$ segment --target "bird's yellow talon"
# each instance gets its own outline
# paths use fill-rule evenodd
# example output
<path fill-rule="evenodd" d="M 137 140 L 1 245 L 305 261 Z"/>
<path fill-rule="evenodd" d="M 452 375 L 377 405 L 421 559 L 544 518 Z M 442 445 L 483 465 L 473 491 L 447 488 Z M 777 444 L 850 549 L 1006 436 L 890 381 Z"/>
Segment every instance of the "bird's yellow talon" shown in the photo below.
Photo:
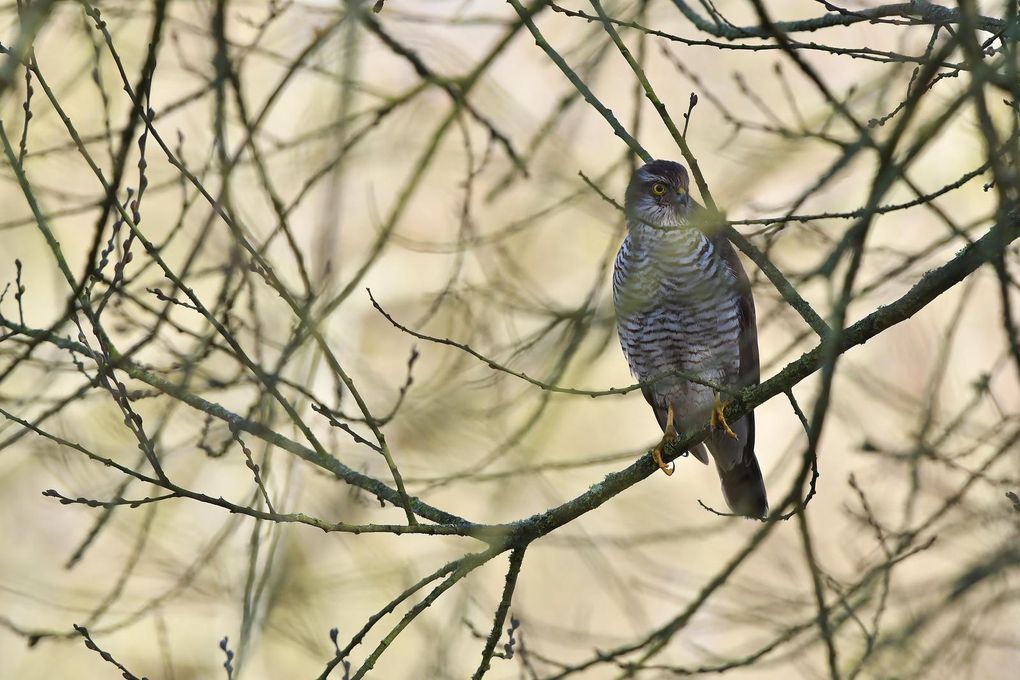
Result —
<path fill-rule="evenodd" d="M 674 471 L 674 465 L 669 465 L 663 460 L 662 455 L 667 445 L 678 438 L 674 423 L 675 414 L 673 405 L 671 403 L 668 408 L 667 419 L 667 424 L 662 438 L 652 452 L 653 460 L 657 465 L 667 476 L 671 476 Z"/>
<path fill-rule="evenodd" d="M 653 459 L 659 468 L 661 470 L 668 476 L 672 475 L 674 471 L 674 465 L 665 463 L 662 457 L 662 452 L 664 447 L 664 443 L 661 443 L 653 449 Z"/>
<path fill-rule="evenodd" d="M 710 420 L 710 425 L 714 430 L 717 426 L 721 425 L 724 431 L 732 438 L 737 439 L 736 433 L 732 430 L 727 421 L 724 414 L 724 410 L 730 401 L 722 401 L 718 393 L 716 393 Z"/>

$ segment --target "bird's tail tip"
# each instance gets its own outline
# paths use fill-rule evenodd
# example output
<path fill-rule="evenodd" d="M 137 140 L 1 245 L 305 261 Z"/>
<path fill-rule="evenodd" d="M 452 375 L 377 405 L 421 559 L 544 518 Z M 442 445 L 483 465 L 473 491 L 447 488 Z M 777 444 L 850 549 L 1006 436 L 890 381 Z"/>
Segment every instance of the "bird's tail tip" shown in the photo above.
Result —
<path fill-rule="evenodd" d="M 719 468 L 719 472 L 724 498 L 733 513 L 755 519 L 765 519 L 769 509 L 765 486 L 761 471 L 755 456 L 751 454 L 732 468 L 725 470 Z"/>

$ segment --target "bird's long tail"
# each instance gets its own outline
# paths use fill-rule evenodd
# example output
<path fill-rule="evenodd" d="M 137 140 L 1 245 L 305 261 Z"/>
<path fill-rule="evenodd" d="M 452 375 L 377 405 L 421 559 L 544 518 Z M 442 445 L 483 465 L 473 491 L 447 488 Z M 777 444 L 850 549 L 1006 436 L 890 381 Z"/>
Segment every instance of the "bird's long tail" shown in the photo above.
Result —
<path fill-rule="evenodd" d="M 758 519 L 764 518 L 768 512 L 768 504 L 763 477 L 756 456 L 751 452 L 746 452 L 743 459 L 730 468 L 724 470 L 722 466 L 716 465 L 721 480 L 723 493 L 726 501 L 732 512 L 747 517 Z"/>

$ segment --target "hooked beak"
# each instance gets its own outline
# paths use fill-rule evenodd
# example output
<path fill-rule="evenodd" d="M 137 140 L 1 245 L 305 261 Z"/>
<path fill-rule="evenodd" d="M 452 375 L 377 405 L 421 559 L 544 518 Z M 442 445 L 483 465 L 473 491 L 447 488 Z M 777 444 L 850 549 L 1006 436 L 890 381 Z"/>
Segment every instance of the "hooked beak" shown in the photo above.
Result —
<path fill-rule="evenodd" d="M 681 189 L 680 188 L 674 196 L 672 201 L 674 206 L 680 208 L 688 208 L 690 201 L 690 196 L 687 190 Z"/>

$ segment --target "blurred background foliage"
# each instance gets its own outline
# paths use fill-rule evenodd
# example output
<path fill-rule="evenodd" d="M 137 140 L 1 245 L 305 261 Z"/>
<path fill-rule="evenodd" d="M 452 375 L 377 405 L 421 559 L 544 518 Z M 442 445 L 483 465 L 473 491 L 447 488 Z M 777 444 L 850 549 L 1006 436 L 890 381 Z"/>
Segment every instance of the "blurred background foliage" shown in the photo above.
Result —
<path fill-rule="evenodd" d="M 82 2 L 3 2 L 1 119 L 43 214 L 75 276 L 88 272 L 95 243 L 110 259 L 89 290 L 104 305 L 102 330 L 133 361 L 181 388 L 298 441 L 305 435 L 268 392 L 272 382 L 333 457 L 390 485 L 387 461 L 315 410 L 324 407 L 360 438 L 374 439 L 355 400 L 313 339 L 294 340 L 300 320 L 240 243 L 250 242 L 306 313 L 377 419 L 409 492 L 434 506 L 481 523 L 509 522 L 559 505 L 629 464 L 659 438 L 654 419 L 638 392 L 594 398 L 542 390 L 452 346 L 411 338 L 374 309 L 366 289 L 400 325 L 460 344 L 545 384 L 600 391 L 633 383 L 616 342 L 608 273 L 623 234 L 623 217 L 581 175 L 618 202 L 637 159 L 541 49 L 510 4 L 477 0 L 387 0 L 378 13 L 366 1 L 97 2 L 110 44 Z M 909 319 L 841 358 L 818 452 L 819 476 L 807 510 L 814 553 L 807 555 L 797 521 L 780 522 L 731 574 L 724 571 L 760 528 L 704 510 L 723 506 L 714 470 L 680 458 L 675 476 L 654 475 L 533 544 L 520 572 L 509 613 L 518 622 L 513 659 L 493 658 L 489 677 L 655 677 L 728 671 L 735 677 L 1010 677 L 1020 660 L 1018 515 L 1005 493 L 1020 490 L 1018 374 L 1005 310 L 1016 302 L 1017 251 L 1004 253 L 1004 275 L 988 265 Z M 27 429 L 21 419 L 123 465 L 152 474 L 110 390 L 89 387 L 96 366 L 52 342 L 33 343 L 7 326 L 0 348 L 0 582 L 0 674 L 9 678 L 113 677 L 118 671 L 83 646 L 75 622 L 137 676 L 184 679 L 225 676 L 219 641 L 228 636 L 235 678 L 315 678 L 335 655 L 328 631 L 336 626 L 340 647 L 396 594 L 478 544 L 458 536 L 332 533 L 244 516 L 191 498 L 94 508 L 41 495 L 42 490 L 99 501 L 156 497 L 161 491 Z M 793 35 L 803 47 L 779 51 L 774 40 L 716 38 L 695 27 L 674 2 L 604 2 L 632 53 L 679 125 L 696 95 L 686 138 L 721 210 L 770 258 L 825 319 L 839 298 L 846 261 L 823 267 L 855 223 L 881 167 L 877 154 L 846 154 L 861 136 L 787 53 L 805 60 L 845 108 L 884 140 L 926 56 L 966 27 L 903 14 Z M 870 230 L 846 325 L 890 302 L 989 228 L 1013 187 L 996 184 L 989 168 L 988 131 L 972 101 L 941 121 L 949 102 L 969 92 L 978 70 L 943 66 L 904 134 L 926 146 L 880 203 L 917 205 L 882 212 Z M 119 375 L 168 476 L 180 486 L 249 508 L 266 509 L 240 444 L 226 424 L 140 381 Z M 498 558 L 457 583 L 405 629 L 368 674 L 380 678 L 463 678 L 474 672 L 504 585 L 505 563 Z M 531 4 L 537 28 L 597 97 L 655 157 L 680 159 L 679 151 L 589 3 Z M 0 277 L 9 287 L 0 307 L 4 320 L 75 341 L 81 330 L 67 314 L 69 292 L 9 159 L 0 169 Z M 276 510 L 353 524 L 402 524 L 405 512 L 275 446 L 243 436 Z M 130 213 L 128 188 L 139 195 L 142 125 L 121 79 L 144 85 L 150 52 L 152 125 L 208 195 L 200 193 L 147 135 L 139 228 L 271 381 L 257 377 L 118 222 L 91 159 Z M 779 396 L 757 408 L 758 451 L 774 501 L 785 495 L 805 454 L 806 434 L 788 399 Z M 764 379 L 818 341 L 755 265 L 746 263 L 755 286 Z M 775 21 L 849 15 L 878 4 L 768 1 Z M 690 9 L 721 26 L 758 26 L 753 3 L 727 0 Z M 1016 146 L 1016 101 L 998 90 L 987 98 L 993 123 L 1006 145 Z M 423 592 L 398 606 L 351 654 L 352 674 Z M 816 374 L 791 390 L 810 415 L 820 386 Z M 79 149 L 39 80 L 40 73 L 83 141 Z M 1015 58 L 1001 30 L 998 69 L 1009 76 Z M 694 603 L 697 608 L 674 631 L 653 633 Z M 984 3 L 982 16 L 1007 17 L 1002 3 Z M 726 583 L 699 601 L 699 592 L 723 573 Z M 818 590 L 828 606 L 819 626 Z M 966 62 L 959 47 L 944 62 Z"/>

